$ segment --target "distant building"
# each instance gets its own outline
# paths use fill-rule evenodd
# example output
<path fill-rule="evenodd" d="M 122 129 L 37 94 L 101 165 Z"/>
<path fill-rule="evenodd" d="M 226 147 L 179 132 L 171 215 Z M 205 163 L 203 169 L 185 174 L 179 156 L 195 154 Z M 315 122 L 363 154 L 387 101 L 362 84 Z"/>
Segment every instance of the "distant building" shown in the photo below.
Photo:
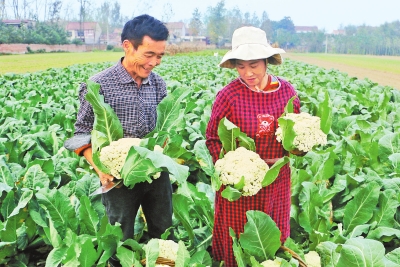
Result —
<path fill-rule="evenodd" d="M 21 19 L 19 20 L 1 20 L 1 22 L 7 25 L 16 27 L 20 28 L 22 27 L 26 27 L 31 28 L 35 26 L 35 21 L 33 20 L 25 19 Z"/>
<path fill-rule="evenodd" d="M 102 33 L 100 37 L 100 43 L 110 45 L 116 46 L 121 45 L 121 38 L 122 28 L 115 28 L 113 31 L 108 33 L 108 35 L 107 37 L 107 33 Z"/>
<path fill-rule="evenodd" d="M 298 33 L 303 33 L 318 32 L 318 27 L 316 26 L 295 26 L 295 32 Z"/>
<path fill-rule="evenodd" d="M 83 43 L 88 44 L 95 44 L 99 43 L 100 38 L 102 31 L 100 26 L 99 23 L 95 22 L 86 22 L 82 23 L 78 22 L 68 22 L 66 25 L 66 30 L 68 33 L 68 37 L 70 41 L 74 40 L 75 39 L 81 39 Z"/>
<path fill-rule="evenodd" d="M 171 42 L 180 42 L 183 37 L 186 36 L 186 27 L 184 23 L 182 22 L 169 22 L 165 24 L 167 28 L 169 31 L 170 36 L 169 38 Z"/>
<path fill-rule="evenodd" d="M 346 35 L 346 34 L 345 30 L 341 29 L 339 30 L 333 30 L 332 33 L 334 35 Z"/>

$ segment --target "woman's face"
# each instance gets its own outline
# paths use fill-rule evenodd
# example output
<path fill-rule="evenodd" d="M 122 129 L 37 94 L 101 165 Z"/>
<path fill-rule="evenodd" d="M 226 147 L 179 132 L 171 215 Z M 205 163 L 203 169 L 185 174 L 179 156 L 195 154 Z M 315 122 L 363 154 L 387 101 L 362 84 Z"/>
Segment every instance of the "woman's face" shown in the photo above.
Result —
<path fill-rule="evenodd" d="M 252 89 L 262 89 L 262 84 L 263 80 L 266 75 L 267 64 L 265 59 L 249 60 L 241 60 L 237 59 L 235 65 L 241 79 Z M 264 82 L 263 86 L 267 86 Z"/>

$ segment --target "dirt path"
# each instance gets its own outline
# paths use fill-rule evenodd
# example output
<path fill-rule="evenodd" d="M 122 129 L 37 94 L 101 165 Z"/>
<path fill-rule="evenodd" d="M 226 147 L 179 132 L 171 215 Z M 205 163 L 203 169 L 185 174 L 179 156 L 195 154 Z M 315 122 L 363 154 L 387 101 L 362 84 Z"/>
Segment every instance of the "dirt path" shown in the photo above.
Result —
<path fill-rule="evenodd" d="M 287 54 L 283 54 L 283 58 L 288 58 L 292 60 L 299 61 L 309 64 L 318 66 L 327 69 L 335 69 L 345 73 L 352 77 L 356 77 L 359 79 L 363 79 L 368 78 L 368 79 L 381 85 L 393 87 L 400 90 L 400 75 L 392 73 L 381 71 L 376 71 L 369 69 L 367 69 L 341 64 L 329 62 L 313 58 L 310 58 L 306 56 L 293 53 L 289 53 Z"/>

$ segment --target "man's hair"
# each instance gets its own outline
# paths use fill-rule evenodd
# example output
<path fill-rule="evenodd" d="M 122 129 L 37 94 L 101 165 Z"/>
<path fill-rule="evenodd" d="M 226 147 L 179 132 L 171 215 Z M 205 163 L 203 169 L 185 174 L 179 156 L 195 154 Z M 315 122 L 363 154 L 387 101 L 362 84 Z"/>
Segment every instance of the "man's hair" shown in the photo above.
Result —
<path fill-rule="evenodd" d="M 136 49 L 142 44 L 144 36 L 148 36 L 152 39 L 156 41 L 163 41 L 167 40 L 169 36 L 169 32 L 166 26 L 160 21 L 151 16 L 145 14 L 136 17 L 128 21 L 124 26 L 121 36 L 121 43 L 125 40 L 131 41 L 135 49 Z"/>

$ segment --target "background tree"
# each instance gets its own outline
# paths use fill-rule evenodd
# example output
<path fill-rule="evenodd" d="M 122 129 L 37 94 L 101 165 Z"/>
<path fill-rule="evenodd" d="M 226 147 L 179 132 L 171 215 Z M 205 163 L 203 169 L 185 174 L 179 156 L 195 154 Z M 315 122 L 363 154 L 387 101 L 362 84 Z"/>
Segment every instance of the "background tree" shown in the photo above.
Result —
<path fill-rule="evenodd" d="M 121 13 L 121 7 L 118 1 L 115 1 L 112 7 L 111 12 L 111 26 L 114 28 L 118 28 L 123 27 L 124 22 Z"/>
<path fill-rule="evenodd" d="M 226 21 L 226 13 L 225 4 L 224 0 L 222 0 L 217 3 L 215 7 L 209 7 L 207 11 L 208 17 L 206 18 L 207 32 L 211 42 L 217 45 L 217 47 L 220 47 L 224 40 L 224 37 L 226 37 L 227 24 Z"/>
<path fill-rule="evenodd" d="M 272 21 L 270 20 L 266 11 L 263 11 L 260 24 L 260 28 L 266 32 L 267 39 L 269 40 L 273 37 L 274 33 L 273 24 L 272 26 Z"/>
<path fill-rule="evenodd" d="M 196 7 L 192 14 L 192 18 L 190 20 L 189 25 L 189 29 L 193 36 L 199 36 L 202 30 L 202 28 L 203 24 L 201 20 L 201 14 L 198 9 Z"/>
<path fill-rule="evenodd" d="M 232 35 L 235 30 L 240 27 L 243 26 L 243 20 L 242 13 L 239 8 L 235 7 L 234 8 L 228 11 L 227 12 L 226 18 L 227 22 L 227 32 L 226 34 L 227 38 L 231 38 Z"/>
<path fill-rule="evenodd" d="M 60 17 L 62 5 L 62 1 L 58 0 L 55 1 L 50 3 L 49 14 L 49 20 L 53 23 L 57 23 L 60 21 Z"/>
<path fill-rule="evenodd" d="M 161 21 L 166 22 L 170 22 L 171 18 L 175 15 L 173 11 L 172 6 L 170 2 L 168 2 L 163 5 L 163 13 L 161 19 Z"/>

